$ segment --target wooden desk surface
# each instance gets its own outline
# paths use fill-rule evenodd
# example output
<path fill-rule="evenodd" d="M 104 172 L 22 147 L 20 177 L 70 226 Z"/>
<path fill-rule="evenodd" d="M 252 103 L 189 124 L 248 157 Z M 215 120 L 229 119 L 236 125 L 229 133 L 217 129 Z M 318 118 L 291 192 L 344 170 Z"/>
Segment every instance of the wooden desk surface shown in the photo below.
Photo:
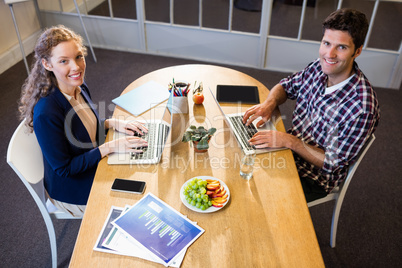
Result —
<path fill-rule="evenodd" d="M 71 267 L 162 267 L 162 265 L 136 258 L 94 251 L 93 248 L 112 205 L 122 207 L 128 204 L 135 204 L 143 195 L 114 192 L 109 190 L 115 177 L 147 181 L 146 192 L 151 192 L 203 228 L 206 232 L 189 247 L 181 267 L 325 267 L 291 152 L 287 150 L 258 155 L 253 178 L 248 182 L 239 176 L 239 162 L 241 151 L 210 94 L 208 87 L 215 93 L 216 84 L 256 85 L 259 89 L 261 100 L 265 100 L 269 89 L 253 78 L 236 70 L 209 65 L 184 65 L 166 68 L 152 72 L 136 80 L 126 88 L 125 93 L 151 80 L 156 81 L 166 86 L 173 80 L 185 80 L 193 84 L 203 81 L 205 98 L 203 105 L 194 105 L 189 93 L 189 114 L 175 117 L 171 142 L 165 149 L 160 163 L 156 165 L 141 166 L 135 165 L 108 165 L 106 157 L 101 161 L 96 174 L 86 210 L 78 236 L 70 264 Z M 179 191 L 184 182 L 193 177 L 202 175 L 215 177 L 224 181 L 230 189 L 231 197 L 229 203 L 218 212 L 205 214 L 194 212 L 186 207 L 179 198 Z M 195 153 L 188 143 L 181 143 L 181 135 L 190 123 L 219 129 L 210 142 L 210 150 L 206 153 Z M 225 112 L 243 112 L 248 106 L 240 107 L 223 105 Z M 124 110 L 116 107 L 114 116 L 129 116 Z M 279 118 L 277 125 L 278 131 L 285 131 L 283 123 Z"/>

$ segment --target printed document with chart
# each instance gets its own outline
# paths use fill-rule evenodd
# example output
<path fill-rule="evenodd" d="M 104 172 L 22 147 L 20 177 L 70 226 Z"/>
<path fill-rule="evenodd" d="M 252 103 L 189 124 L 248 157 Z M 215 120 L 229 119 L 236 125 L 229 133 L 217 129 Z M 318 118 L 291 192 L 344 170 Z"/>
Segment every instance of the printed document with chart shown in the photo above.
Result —
<path fill-rule="evenodd" d="M 204 230 L 158 198 L 149 192 L 140 200 L 112 223 L 116 227 L 123 233 L 132 238 L 132 241 L 136 243 L 148 251 L 152 255 L 161 261 L 166 266 L 171 265 L 176 257 L 180 255 L 204 232 Z"/>

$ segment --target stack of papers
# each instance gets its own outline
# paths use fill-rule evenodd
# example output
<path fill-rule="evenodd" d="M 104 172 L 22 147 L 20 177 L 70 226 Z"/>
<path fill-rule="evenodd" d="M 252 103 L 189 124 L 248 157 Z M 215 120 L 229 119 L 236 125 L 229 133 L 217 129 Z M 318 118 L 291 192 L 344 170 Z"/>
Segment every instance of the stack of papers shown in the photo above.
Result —
<path fill-rule="evenodd" d="M 165 266 L 180 267 L 185 255 L 187 248 L 205 231 L 195 223 L 191 221 L 158 198 L 152 194 L 148 193 L 132 207 L 128 206 L 124 208 L 112 207 L 102 230 L 95 245 L 94 250 L 104 252 L 142 258 L 151 261 L 163 264 Z"/>

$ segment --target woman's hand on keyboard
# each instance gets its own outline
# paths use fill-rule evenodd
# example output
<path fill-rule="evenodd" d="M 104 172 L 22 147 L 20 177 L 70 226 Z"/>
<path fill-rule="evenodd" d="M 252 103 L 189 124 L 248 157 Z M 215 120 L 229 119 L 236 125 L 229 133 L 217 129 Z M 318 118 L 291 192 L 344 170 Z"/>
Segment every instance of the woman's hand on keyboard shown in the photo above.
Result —
<path fill-rule="evenodd" d="M 107 127 L 110 128 L 114 127 L 113 128 L 120 132 L 122 132 L 132 136 L 136 134 L 137 133 L 141 135 L 143 135 L 148 132 L 148 130 L 143 123 L 141 123 L 137 121 L 129 121 L 112 118 L 107 120 L 106 121 L 108 125 Z"/>
<path fill-rule="evenodd" d="M 137 153 L 141 153 L 143 152 L 142 148 L 148 146 L 148 142 L 143 139 L 138 137 L 130 136 L 126 136 L 103 144 L 103 145 L 99 146 L 99 149 L 101 153 L 102 157 L 103 157 L 111 153 L 126 153 L 130 152 Z"/>

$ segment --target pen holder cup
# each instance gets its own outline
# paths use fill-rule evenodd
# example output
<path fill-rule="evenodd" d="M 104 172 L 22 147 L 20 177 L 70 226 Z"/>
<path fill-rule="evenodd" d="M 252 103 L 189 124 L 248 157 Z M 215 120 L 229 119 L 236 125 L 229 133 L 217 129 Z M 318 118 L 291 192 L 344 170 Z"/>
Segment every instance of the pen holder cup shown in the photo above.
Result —
<path fill-rule="evenodd" d="M 174 114 L 187 114 L 189 109 L 188 106 L 188 97 L 180 96 L 176 96 L 174 97 L 173 98 L 173 104 L 171 107 L 171 113 Z"/>

